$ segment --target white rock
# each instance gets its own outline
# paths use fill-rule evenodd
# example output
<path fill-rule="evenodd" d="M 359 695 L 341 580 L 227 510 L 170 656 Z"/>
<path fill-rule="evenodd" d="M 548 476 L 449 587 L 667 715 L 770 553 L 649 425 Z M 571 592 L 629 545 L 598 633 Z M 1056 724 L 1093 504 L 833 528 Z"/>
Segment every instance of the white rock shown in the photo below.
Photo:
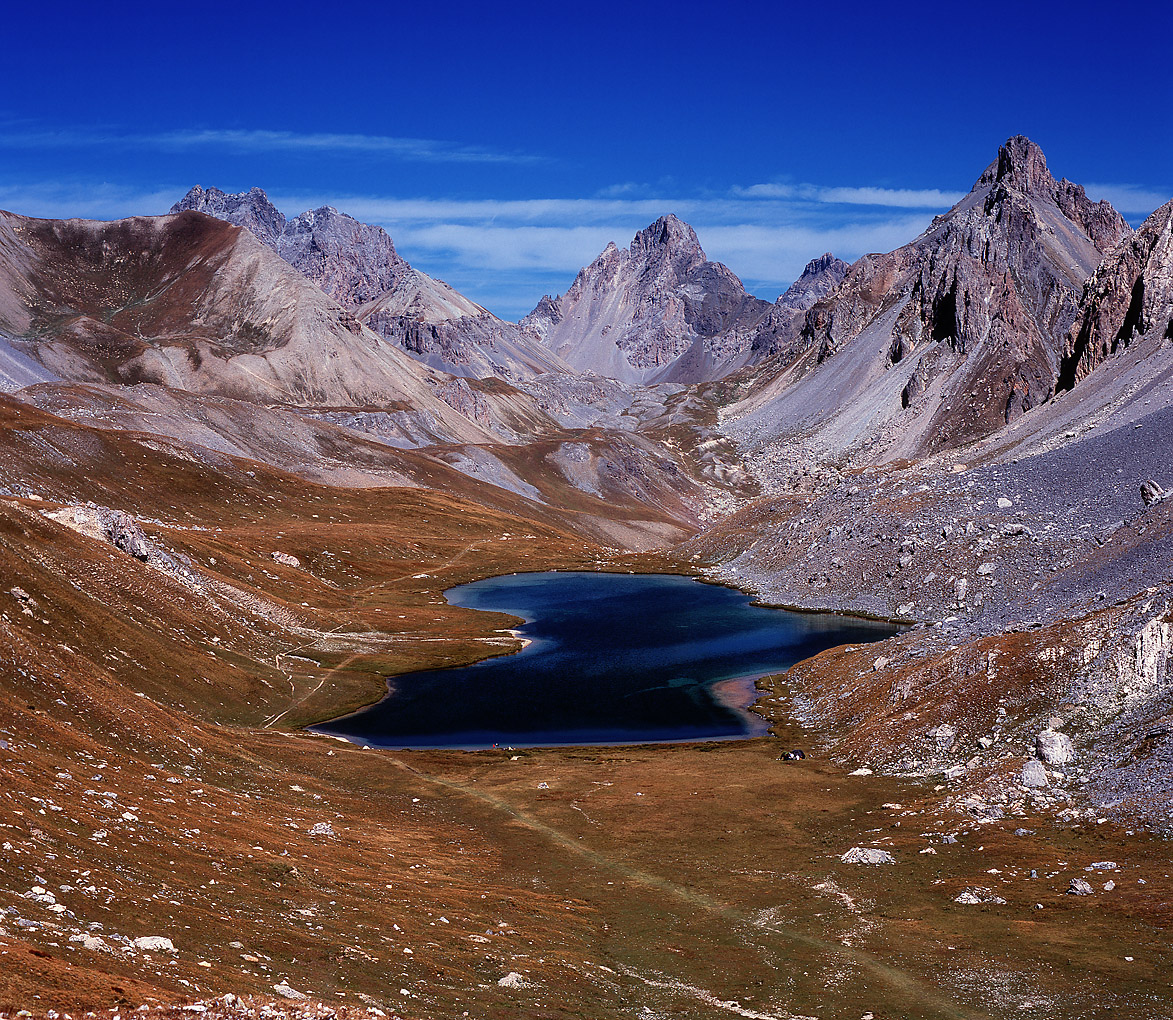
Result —
<path fill-rule="evenodd" d="M 895 858 L 887 851 L 875 848 L 859 847 L 854 847 L 841 856 L 840 860 L 844 863 L 851 864 L 879 865 L 884 864 L 896 864 Z"/>
<path fill-rule="evenodd" d="M 333 836 L 335 833 L 330 823 L 320 822 L 314 825 L 309 831 L 309 835 L 320 836 Z"/>
<path fill-rule="evenodd" d="M 1052 729 L 1046 729 L 1036 735 L 1036 754 L 1046 764 L 1054 766 L 1067 764 L 1075 758 L 1075 746 L 1069 737 Z"/>
<path fill-rule="evenodd" d="M 1033 759 L 1026 762 L 1023 767 L 1021 776 L 1023 785 L 1029 788 L 1044 788 L 1048 786 L 1048 779 L 1046 770 L 1042 762 Z"/>
<path fill-rule="evenodd" d="M 531 987 L 521 974 L 517 972 L 510 972 L 497 981 L 498 986 L 508 988 L 526 988 Z"/>
<path fill-rule="evenodd" d="M 976 887 L 965 890 L 955 898 L 954 902 L 967 905 L 994 904 L 1005 904 L 1006 900 L 984 887 Z"/>
<path fill-rule="evenodd" d="M 1013 504 L 1011 500 L 1005 497 L 998 497 L 997 504 L 1000 509 L 1009 509 Z"/>
<path fill-rule="evenodd" d="M 866 767 L 861 767 L 848 774 L 852 776 L 868 776 L 873 775 L 873 770 Z"/>
<path fill-rule="evenodd" d="M 947 723 L 943 723 L 928 731 L 928 736 L 933 739 L 938 749 L 945 751 L 949 750 L 955 742 L 958 732 L 957 727 Z"/>
<path fill-rule="evenodd" d="M 292 1000 L 303 1000 L 307 998 L 305 994 L 298 991 L 289 986 L 286 982 L 282 982 L 273 986 L 273 991 L 283 997 Z"/>
<path fill-rule="evenodd" d="M 147 952 L 165 952 L 175 954 L 177 951 L 171 939 L 158 936 L 144 936 L 133 939 L 133 948 Z"/>

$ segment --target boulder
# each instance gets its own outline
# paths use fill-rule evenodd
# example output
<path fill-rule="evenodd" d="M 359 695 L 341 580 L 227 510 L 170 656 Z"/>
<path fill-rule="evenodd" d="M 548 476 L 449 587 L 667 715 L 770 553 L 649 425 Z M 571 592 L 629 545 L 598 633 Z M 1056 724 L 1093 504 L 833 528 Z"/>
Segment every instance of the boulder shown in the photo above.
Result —
<path fill-rule="evenodd" d="M 878 865 L 885 864 L 896 864 L 895 858 L 887 851 L 875 848 L 853 847 L 839 858 L 843 863 L 852 864 Z"/>
<path fill-rule="evenodd" d="M 123 511 L 111 510 L 101 510 L 99 513 L 107 540 L 124 552 L 143 562 L 147 562 L 151 558 L 152 544 L 133 517 Z"/>
<path fill-rule="evenodd" d="M 1093 890 L 1090 884 L 1081 878 L 1074 878 L 1071 882 L 1069 889 L 1067 890 L 1068 894 L 1074 895 L 1085 896 L 1093 894 Z"/>
<path fill-rule="evenodd" d="M 1148 478 L 1141 486 L 1140 491 L 1143 504 L 1147 507 L 1155 503 L 1158 503 L 1166 499 L 1169 493 L 1153 480 Z"/>
<path fill-rule="evenodd" d="M 1037 757 L 1048 765 L 1055 766 L 1067 764 L 1075 758 L 1075 748 L 1073 743 L 1067 735 L 1048 728 L 1037 734 L 1035 743 Z"/>
<path fill-rule="evenodd" d="M 933 739 L 938 749 L 942 751 L 948 751 L 954 744 L 956 740 L 958 732 L 957 727 L 947 723 L 943 723 L 928 731 L 927 736 Z"/>
<path fill-rule="evenodd" d="M 954 898 L 954 902 L 967 905 L 992 904 L 999 905 L 1008 902 L 1003 898 L 997 895 L 990 889 L 986 887 L 972 887 L 964 891 Z"/>
<path fill-rule="evenodd" d="M 133 939 L 133 945 L 135 949 L 145 952 L 163 952 L 175 954 L 177 951 L 171 939 L 158 936 L 144 936 Z"/>
<path fill-rule="evenodd" d="M 304 1000 L 308 997 L 303 993 L 294 989 L 285 982 L 281 982 L 273 986 L 273 990 L 277 995 L 290 1000 Z"/>
<path fill-rule="evenodd" d="M 1047 787 L 1049 783 L 1045 767 L 1041 761 L 1033 759 L 1026 762 L 1023 767 L 1021 776 L 1022 784 L 1028 788 L 1039 789 Z"/>

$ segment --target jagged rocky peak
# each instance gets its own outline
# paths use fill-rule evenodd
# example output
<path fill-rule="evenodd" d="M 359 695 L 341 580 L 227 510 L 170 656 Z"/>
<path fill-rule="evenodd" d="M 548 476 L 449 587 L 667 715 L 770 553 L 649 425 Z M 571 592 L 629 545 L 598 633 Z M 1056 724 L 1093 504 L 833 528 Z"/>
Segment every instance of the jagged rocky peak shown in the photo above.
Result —
<path fill-rule="evenodd" d="M 1111 246 L 1130 233 L 1126 222 L 1108 202 L 1091 202 L 1080 186 L 1052 177 L 1040 148 L 1023 136 L 1008 139 L 967 195 L 909 244 L 885 255 L 866 255 L 851 266 L 842 283 L 807 310 L 799 337 L 758 335 L 755 345 L 784 355 L 787 389 L 754 411 L 746 432 L 780 438 L 801 426 L 814 441 L 809 422 L 822 415 L 829 449 L 838 454 L 859 445 L 891 450 L 893 456 L 917 456 L 985 437 L 1049 398 L 1056 388 L 1067 334 L 1076 318 L 1083 287 Z M 821 393 L 830 385 L 838 386 L 839 398 L 833 407 Z M 777 330 L 777 315 L 765 323 Z"/>
<path fill-rule="evenodd" d="M 392 240 L 383 228 L 361 222 L 329 206 L 307 211 L 288 221 L 262 189 L 255 187 L 246 192 L 229 194 L 215 188 L 206 189 L 196 186 L 171 208 L 172 213 L 192 209 L 247 229 L 341 304 L 353 309 L 392 288 L 407 265 L 395 250 Z"/>
<path fill-rule="evenodd" d="M 1112 355 L 1142 339 L 1153 338 L 1159 341 L 1173 339 L 1173 200 L 1153 213 L 1139 228 L 1110 251 L 1085 288 L 1079 316 L 1068 335 L 1058 388 L 1069 389 Z"/>
<path fill-rule="evenodd" d="M 983 173 L 975 186 L 1001 186 L 1033 200 L 1053 202 L 1068 219 L 1078 224 L 1099 250 L 1104 250 L 1117 242 L 1129 229 L 1122 215 L 1105 200 L 1094 202 L 1087 197 L 1083 187 L 1064 178 L 1057 181 L 1049 170 L 1045 156 L 1040 147 L 1025 136 L 1018 135 L 1009 139 L 1000 147 L 998 156 Z"/>
<path fill-rule="evenodd" d="M 253 187 L 246 192 L 230 194 L 214 187 L 205 189 L 197 184 L 181 199 L 172 206 L 170 211 L 173 215 L 191 209 L 246 228 L 270 247 L 276 250 L 278 240 L 286 224 L 286 218 L 270 201 L 265 191 L 258 187 Z"/>
<path fill-rule="evenodd" d="M 783 307 L 806 312 L 817 301 L 833 291 L 841 284 L 849 268 L 849 264 L 831 253 L 827 252 L 807 264 L 799 278 L 779 297 L 777 304 Z"/>
<path fill-rule="evenodd" d="M 650 261 L 665 257 L 671 259 L 678 271 L 706 261 L 706 257 L 693 228 L 672 213 L 662 217 L 636 234 L 630 249 L 631 254 L 636 257 L 643 256 Z"/>
<path fill-rule="evenodd" d="M 1040 147 L 1024 135 L 1016 135 L 1007 140 L 999 149 L 997 157 L 983 173 L 979 179 L 979 184 L 990 184 L 1004 182 L 1022 192 L 1050 193 L 1057 183 L 1048 169 L 1046 158 Z"/>
<path fill-rule="evenodd" d="M 820 300 L 835 291 L 843 281 L 850 267 L 847 263 L 828 252 L 809 262 L 799 277 L 780 297 L 754 331 L 748 363 L 753 364 L 780 357 L 782 363 L 788 363 L 803 350 L 801 338 L 806 312 Z"/>
<path fill-rule="evenodd" d="M 569 291 L 558 297 L 546 296 L 521 323 L 576 369 L 632 383 L 699 382 L 726 375 L 748 353 L 753 329 L 772 306 L 747 294 L 740 280 L 723 264 L 708 261 L 693 228 L 670 213 L 638 232 L 627 250 L 612 244 L 578 274 Z"/>
<path fill-rule="evenodd" d="M 277 245 L 278 253 L 343 305 L 354 309 L 393 288 L 409 267 L 396 251 L 392 239 L 382 227 L 364 223 L 328 205 L 305 213 L 287 222 Z"/>

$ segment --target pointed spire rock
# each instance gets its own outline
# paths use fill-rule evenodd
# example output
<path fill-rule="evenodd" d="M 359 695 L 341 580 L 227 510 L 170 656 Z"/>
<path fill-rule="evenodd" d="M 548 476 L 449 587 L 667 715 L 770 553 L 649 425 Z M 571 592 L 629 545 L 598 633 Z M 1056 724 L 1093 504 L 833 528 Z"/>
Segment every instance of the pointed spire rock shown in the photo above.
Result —
<path fill-rule="evenodd" d="M 547 297 L 521 322 L 573 368 L 631 383 L 670 382 L 690 383 L 720 378 L 748 356 L 753 329 L 773 306 L 747 294 L 740 280 L 723 264 L 708 261 L 693 228 L 670 213 L 636 233 L 628 250 L 611 244 L 588 266 L 581 270 L 569 290 L 558 298 Z"/>
<path fill-rule="evenodd" d="M 1041 148 L 1024 135 L 1017 135 L 1008 139 L 999 149 L 997 158 L 985 171 L 979 180 L 979 184 L 1004 182 L 1019 191 L 1034 194 L 1050 194 L 1057 185 L 1048 168 L 1045 156 Z"/>

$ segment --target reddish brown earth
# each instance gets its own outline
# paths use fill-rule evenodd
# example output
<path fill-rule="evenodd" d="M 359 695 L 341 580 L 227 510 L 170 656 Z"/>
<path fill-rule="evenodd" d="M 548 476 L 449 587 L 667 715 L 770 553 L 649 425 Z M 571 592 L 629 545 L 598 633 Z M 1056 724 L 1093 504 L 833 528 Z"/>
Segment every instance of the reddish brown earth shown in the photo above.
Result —
<path fill-rule="evenodd" d="M 0 500 L 0 614 L 5 682 L 0 693 L 0 906 L 0 1014 L 165 1008 L 230 994 L 257 997 L 211 1011 L 227 1015 L 347 1009 L 354 1015 L 515 1017 L 698 1016 L 1091 1016 L 1113 1004 L 1133 1016 L 1161 1015 L 1168 890 L 1165 844 L 1099 825 L 1081 834 L 1030 816 L 977 825 L 923 783 L 856 776 L 818 753 L 826 737 L 817 731 L 731 744 L 504 752 L 377 752 L 290 730 L 378 697 L 384 674 L 508 651 L 507 618 L 447 606 L 439 593 L 454 583 L 520 568 L 597 567 L 601 551 L 574 534 L 449 495 L 406 489 L 330 489 L 257 465 L 197 465 L 136 442 L 21 409 L 7 423 L 36 448 L 41 473 L 76 479 L 80 497 L 133 511 L 158 545 L 190 558 L 196 587 L 44 516 L 58 504 L 23 497 Z M 1066 896 L 1068 881 L 1100 858 L 1119 861 L 1117 896 Z M 888 847 L 899 863 L 870 869 L 837 860 L 854 845 Z M 951 899 L 972 885 L 994 888 L 1008 904 L 962 908 Z M 177 953 L 129 952 L 118 938 L 169 937 Z M 673 569 L 670 561 L 608 559 L 608 569 Z M 805 763 L 780 763 L 778 750 L 795 743 L 815 752 Z M 34 886 L 50 891 L 64 914 L 24 897 Z M 20 468 L 21 442 L 6 444 L 7 470 Z M 283 981 L 310 999 L 285 1001 L 273 991 Z M 301 569 L 273 562 L 273 550 L 297 556 Z M 497 984 L 516 972 L 520 988 Z"/>

